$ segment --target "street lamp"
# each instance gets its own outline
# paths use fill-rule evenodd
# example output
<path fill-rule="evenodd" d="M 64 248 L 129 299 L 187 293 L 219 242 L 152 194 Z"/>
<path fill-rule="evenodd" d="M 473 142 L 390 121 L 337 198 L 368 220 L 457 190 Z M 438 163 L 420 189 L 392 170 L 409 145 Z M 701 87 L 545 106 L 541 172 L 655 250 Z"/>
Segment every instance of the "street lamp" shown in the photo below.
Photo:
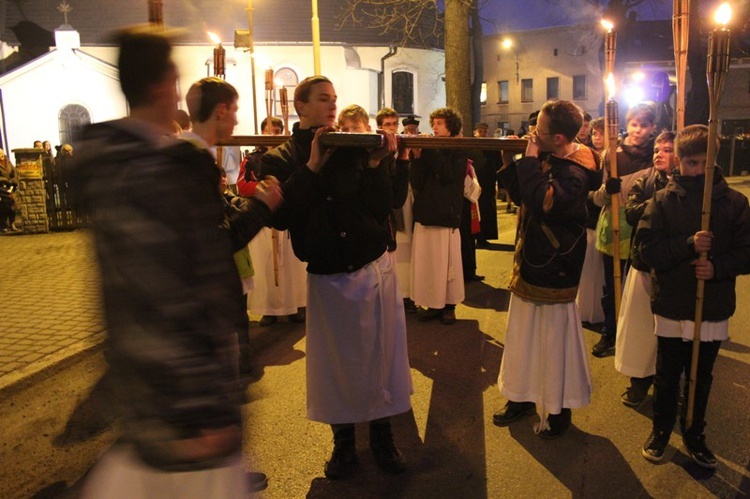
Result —
<path fill-rule="evenodd" d="M 515 57 L 515 75 L 517 85 L 520 81 L 519 62 L 519 56 L 517 48 L 516 50 L 512 39 L 507 37 L 502 40 L 501 45 L 503 49 L 508 50 L 513 50 Z"/>

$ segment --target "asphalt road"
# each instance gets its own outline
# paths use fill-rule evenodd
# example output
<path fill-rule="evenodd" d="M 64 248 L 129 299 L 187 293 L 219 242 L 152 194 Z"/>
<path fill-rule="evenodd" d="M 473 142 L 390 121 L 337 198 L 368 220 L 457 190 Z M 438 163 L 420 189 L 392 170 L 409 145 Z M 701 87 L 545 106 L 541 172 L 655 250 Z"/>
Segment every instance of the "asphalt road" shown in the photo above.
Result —
<path fill-rule="evenodd" d="M 750 495 L 750 329 L 750 275 L 738 280 L 738 311 L 730 322 L 731 339 L 722 347 L 714 372 L 714 383 L 707 419 L 707 441 L 720 459 L 716 472 L 708 472 L 695 466 L 680 447 L 680 436 L 674 433 L 664 463 L 655 466 L 642 458 L 639 450 L 650 430 L 651 398 L 638 411 L 624 407 L 619 398 L 628 381 L 614 371 L 613 358 L 589 358 L 594 391 L 591 405 L 573 412 L 573 427 L 562 439 L 545 441 L 533 434 L 534 417 L 519 421 L 506 428 L 496 428 L 490 416 L 503 405 L 496 383 L 502 354 L 509 295 L 507 291 L 513 218 L 501 212 L 501 243 L 478 253 L 478 272 L 487 279 L 467 286 L 467 301 L 457 308 L 458 322 L 451 326 L 418 322 L 414 316 L 408 316 L 408 338 L 414 388 L 412 411 L 394 418 L 395 437 L 408 462 L 408 471 L 395 477 L 383 474 L 376 468 L 367 445 L 367 425 L 357 426 L 361 467 L 352 478 L 334 483 L 323 478 L 323 465 L 333 448 L 330 428 L 305 419 L 305 342 L 303 325 L 282 323 L 263 331 L 268 345 L 254 357 L 259 379 L 249 386 L 249 402 L 245 407 L 245 455 L 249 468 L 265 471 L 271 479 L 263 498 L 392 498 L 612 497 L 745 497 Z M 0 402 L 0 421 L 4 421 L 0 444 L 0 497 L 75 497 L 80 478 L 101 451 L 115 438 L 117 425 L 108 410 L 106 385 L 96 383 L 106 367 L 99 352 Z M 595 332 L 585 332 L 589 348 L 599 339 Z M 750 183 L 734 184 L 749 195 Z"/>

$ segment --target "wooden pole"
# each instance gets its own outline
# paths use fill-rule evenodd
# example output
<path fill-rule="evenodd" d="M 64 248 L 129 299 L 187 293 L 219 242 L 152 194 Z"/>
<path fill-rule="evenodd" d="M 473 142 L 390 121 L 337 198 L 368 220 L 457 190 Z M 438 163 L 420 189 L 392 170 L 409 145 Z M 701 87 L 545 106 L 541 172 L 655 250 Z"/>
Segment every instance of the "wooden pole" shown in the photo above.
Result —
<path fill-rule="evenodd" d="M 318 5 L 317 0 L 312 0 L 312 16 L 311 20 L 312 36 L 313 48 L 314 70 L 315 75 L 321 75 L 320 49 L 320 32 L 318 12 Z"/>
<path fill-rule="evenodd" d="M 713 184 L 718 137 L 718 112 L 723 90 L 724 84 L 730 61 L 729 52 L 730 31 L 723 27 L 715 29 L 709 33 L 707 67 L 707 77 L 710 106 L 708 128 L 709 127 L 701 223 L 701 230 L 707 232 L 710 228 L 710 224 Z M 698 278 L 697 285 L 693 343 L 688 396 L 688 404 L 686 414 L 686 429 L 690 429 L 694 420 L 695 388 L 700 350 L 705 281 Z M 708 252 L 701 252 L 699 256 L 700 260 L 708 260 Z"/>
<path fill-rule="evenodd" d="M 672 21 L 676 79 L 676 117 L 675 130 L 678 131 L 685 127 L 685 96 L 687 57 L 689 37 L 689 18 L 690 0 L 674 0 L 673 5 L 673 16 Z"/>
<path fill-rule="evenodd" d="M 270 68 L 265 71 L 265 96 L 267 116 L 265 129 L 262 131 L 269 136 L 273 128 L 272 118 L 273 116 L 274 92 L 273 69 Z M 273 269 L 275 286 L 279 288 L 279 278 L 278 233 L 277 229 L 271 227 L 272 245 Z"/>
<path fill-rule="evenodd" d="M 620 261 L 620 204 L 619 193 L 611 195 L 610 200 L 611 225 L 613 244 L 613 258 L 614 264 L 613 271 L 615 311 L 615 317 L 619 318 L 622 291 L 621 286 L 622 281 Z M 607 124 L 609 142 L 608 149 L 610 169 L 609 173 L 611 178 L 618 178 L 617 149 L 619 122 L 619 116 L 618 103 L 611 97 L 606 106 Z"/>

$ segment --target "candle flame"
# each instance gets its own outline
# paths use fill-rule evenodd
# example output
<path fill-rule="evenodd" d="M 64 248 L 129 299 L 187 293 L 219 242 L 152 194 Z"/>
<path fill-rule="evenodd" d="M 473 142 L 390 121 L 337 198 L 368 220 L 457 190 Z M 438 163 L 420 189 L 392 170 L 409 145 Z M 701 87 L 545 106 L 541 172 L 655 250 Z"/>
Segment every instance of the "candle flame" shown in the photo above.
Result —
<path fill-rule="evenodd" d="M 714 18 L 715 22 L 720 25 L 725 26 L 730 22 L 732 14 L 732 9 L 728 2 L 725 2 L 720 5 L 716 11 Z"/>
<path fill-rule="evenodd" d="M 606 19 L 602 19 L 601 22 L 601 24 L 608 32 L 613 30 L 614 28 L 614 24 L 610 21 Z"/>
<path fill-rule="evenodd" d="M 606 80 L 606 83 L 609 95 L 609 99 L 613 101 L 615 94 L 615 83 L 613 73 L 609 73 Z"/>
<path fill-rule="evenodd" d="M 218 35 L 214 33 L 209 31 L 207 34 L 211 41 L 216 44 L 221 44 L 221 40 L 219 36 Z"/>
<path fill-rule="evenodd" d="M 502 47 L 505 49 L 509 49 L 512 47 L 513 43 L 512 39 L 508 38 L 504 38 L 502 41 Z"/>

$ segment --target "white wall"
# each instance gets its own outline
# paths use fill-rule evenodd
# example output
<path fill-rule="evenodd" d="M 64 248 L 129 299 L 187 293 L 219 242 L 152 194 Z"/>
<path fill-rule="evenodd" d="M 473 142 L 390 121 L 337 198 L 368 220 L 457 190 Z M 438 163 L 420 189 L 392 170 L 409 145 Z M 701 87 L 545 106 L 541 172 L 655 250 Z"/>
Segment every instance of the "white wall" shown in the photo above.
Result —
<path fill-rule="evenodd" d="M 116 71 L 87 56 L 68 51 L 64 52 L 54 51 L 1 78 L 0 85 L 2 90 L 8 149 L 32 147 L 34 140 L 49 140 L 54 146 L 60 143 L 58 120 L 60 109 L 69 104 L 79 104 L 89 111 L 92 121 L 103 121 L 123 116 L 126 111 L 125 99 L 120 94 Z"/>

